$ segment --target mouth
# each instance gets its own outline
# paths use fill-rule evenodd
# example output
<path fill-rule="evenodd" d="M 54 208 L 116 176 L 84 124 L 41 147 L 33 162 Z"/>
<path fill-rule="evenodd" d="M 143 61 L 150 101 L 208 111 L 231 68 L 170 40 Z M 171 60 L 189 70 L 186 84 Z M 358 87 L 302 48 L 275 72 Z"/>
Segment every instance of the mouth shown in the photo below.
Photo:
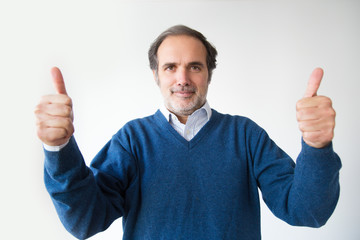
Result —
<path fill-rule="evenodd" d="M 179 97 L 186 98 L 192 97 L 191 96 L 195 93 L 192 91 L 176 91 L 172 93 Z"/>
<path fill-rule="evenodd" d="M 182 88 L 178 89 L 172 89 L 171 92 L 173 94 L 176 96 L 184 98 L 188 98 L 192 96 L 195 92 L 195 89 L 194 88 L 190 88 L 184 89 L 186 88 Z"/>

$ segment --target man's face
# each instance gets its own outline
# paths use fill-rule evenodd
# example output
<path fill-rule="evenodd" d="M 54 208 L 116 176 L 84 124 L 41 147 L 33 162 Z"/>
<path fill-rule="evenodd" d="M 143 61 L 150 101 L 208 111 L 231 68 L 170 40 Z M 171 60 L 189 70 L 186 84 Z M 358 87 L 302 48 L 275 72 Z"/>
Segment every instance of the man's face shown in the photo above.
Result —
<path fill-rule="evenodd" d="M 170 112 L 172 112 L 178 116 L 188 116 L 201 107 L 205 103 L 206 99 L 209 82 L 208 79 L 208 71 L 206 61 L 207 52 L 200 40 L 189 36 L 182 35 L 178 36 L 169 36 L 162 42 L 157 52 L 158 64 L 158 74 L 157 78 L 154 70 L 154 76 L 159 86 L 165 102 L 165 105 Z"/>

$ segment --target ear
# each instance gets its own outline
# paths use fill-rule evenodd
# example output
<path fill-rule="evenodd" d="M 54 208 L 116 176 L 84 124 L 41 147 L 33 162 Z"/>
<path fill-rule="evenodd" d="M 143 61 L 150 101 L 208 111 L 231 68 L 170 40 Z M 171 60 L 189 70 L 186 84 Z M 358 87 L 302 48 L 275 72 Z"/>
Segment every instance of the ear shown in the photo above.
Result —
<path fill-rule="evenodd" d="M 158 75 L 156 71 L 157 70 L 152 70 L 154 79 L 158 86 L 159 84 L 158 76 L 156 75 Z"/>

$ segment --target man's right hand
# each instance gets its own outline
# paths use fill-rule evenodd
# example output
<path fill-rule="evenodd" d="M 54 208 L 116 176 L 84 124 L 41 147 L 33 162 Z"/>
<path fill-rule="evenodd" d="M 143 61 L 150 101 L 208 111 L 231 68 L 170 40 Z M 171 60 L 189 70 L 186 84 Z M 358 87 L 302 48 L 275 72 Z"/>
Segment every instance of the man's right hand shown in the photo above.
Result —
<path fill-rule="evenodd" d="M 57 94 L 51 95 L 47 95 L 42 97 L 39 104 L 36 106 L 35 111 L 37 130 L 37 134 L 41 141 L 45 144 L 51 146 L 59 146 L 66 143 L 74 133 L 73 119 L 72 100 L 67 94 L 63 77 L 60 70 L 55 66 L 51 71 L 53 82 Z"/>

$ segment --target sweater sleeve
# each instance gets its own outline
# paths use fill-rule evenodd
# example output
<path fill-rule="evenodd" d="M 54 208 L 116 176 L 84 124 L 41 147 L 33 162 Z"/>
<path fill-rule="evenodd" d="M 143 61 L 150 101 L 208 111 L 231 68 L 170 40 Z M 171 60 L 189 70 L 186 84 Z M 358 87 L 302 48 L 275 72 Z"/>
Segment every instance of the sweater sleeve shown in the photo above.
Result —
<path fill-rule="evenodd" d="M 302 150 L 297 159 L 296 163 L 272 141 L 263 130 L 254 154 L 255 174 L 265 202 L 272 212 L 278 217 L 291 225 L 315 227 L 320 227 L 325 224 L 332 214 L 336 206 L 339 196 L 340 189 L 339 182 L 339 171 L 341 167 L 340 159 L 333 149 L 332 143 L 324 148 L 320 149 L 312 148 L 302 141 Z"/>
<path fill-rule="evenodd" d="M 87 167 L 73 136 L 64 148 L 57 152 L 52 152 L 45 150 L 45 165 L 44 178 L 46 187 L 51 197 L 61 221 L 66 229 L 78 239 L 84 239 L 108 228 L 113 221 L 124 214 L 124 200 L 127 188 L 135 175 L 135 168 L 132 157 L 121 145 L 114 136 L 98 154 L 93 161 L 91 168 Z M 114 169 L 117 169 L 116 174 Z"/>

